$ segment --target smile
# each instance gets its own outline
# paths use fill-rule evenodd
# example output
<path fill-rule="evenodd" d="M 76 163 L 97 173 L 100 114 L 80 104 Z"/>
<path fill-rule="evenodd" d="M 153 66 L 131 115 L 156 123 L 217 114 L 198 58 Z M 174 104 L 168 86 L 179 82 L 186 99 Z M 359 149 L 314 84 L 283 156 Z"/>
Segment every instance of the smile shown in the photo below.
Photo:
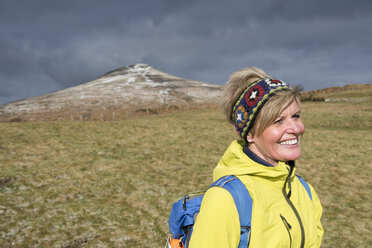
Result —
<path fill-rule="evenodd" d="M 289 140 L 285 141 L 279 143 L 282 145 L 294 145 L 298 143 L 298 139 L 296 138 L 292 140 Z"/>

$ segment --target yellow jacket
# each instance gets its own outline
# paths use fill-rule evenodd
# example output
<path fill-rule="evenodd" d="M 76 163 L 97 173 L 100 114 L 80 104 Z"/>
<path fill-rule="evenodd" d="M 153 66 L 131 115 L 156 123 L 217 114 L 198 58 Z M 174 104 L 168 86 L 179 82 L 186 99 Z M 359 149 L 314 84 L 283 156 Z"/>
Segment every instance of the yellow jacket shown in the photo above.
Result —
<path fill-rule="evenodd" d="M 310 185 L 312 200 L 304 187 L 295 175 L 295 167 L 286 183 L 291 168 L 281 161 L 276 167 L 268 167 L 251 160 L 243 151 L 243 146 L 238 141 L 234 141 L 227 150 L 213 172 L 214 181 L 226 175 L 236 175 L 247 188 L 253 201 L 251 225 L 251 234 L 249 247 L 269 248 L 278 247 L 288 248 L 307 247 L 320 247 L 323 234 L 323 230 L 320 220 L 322 212 L 322 208 L 317 195 L 312 186 Z M 240 226 L 238 213 L 233 199 L 229 192 L 219 187 L 211 187 L 205 195 L 194 227 L 189 248 L 237 248 L 240 240 Z"/>

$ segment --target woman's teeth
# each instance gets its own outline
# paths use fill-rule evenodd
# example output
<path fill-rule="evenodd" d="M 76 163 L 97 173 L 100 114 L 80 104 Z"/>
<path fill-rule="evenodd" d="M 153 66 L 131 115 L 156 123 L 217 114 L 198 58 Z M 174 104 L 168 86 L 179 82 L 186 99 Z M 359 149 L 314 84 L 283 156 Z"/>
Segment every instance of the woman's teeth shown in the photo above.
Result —
<path fill-rule="evenodd" d="M 289 140 L 281 142 L 279 143 L 282 145 L 293 145 L 298 143 L 298 140 L 296 139 L 292 139 L 294 140 Z"/>

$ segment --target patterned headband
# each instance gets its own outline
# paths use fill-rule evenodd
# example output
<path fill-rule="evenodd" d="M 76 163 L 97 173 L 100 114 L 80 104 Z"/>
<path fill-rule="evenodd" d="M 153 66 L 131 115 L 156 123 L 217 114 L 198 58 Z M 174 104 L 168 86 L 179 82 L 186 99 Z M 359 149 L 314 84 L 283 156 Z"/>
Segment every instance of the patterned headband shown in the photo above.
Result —
<path fill-rule="evenodd" d="M 290 90 L 290 87 L 285 83 L 281 81 L 276 79 L 266 78 L 261 78 L 256 81 L 248 86 L 248 87 L 241 95 L 238 99 L 233 108 L 232 117 L 236 131 L 245 142 L 249 131 L 252 127 L 255 120 L 260 110 L 267 100 L 276 93 L 280 91 Z"/>

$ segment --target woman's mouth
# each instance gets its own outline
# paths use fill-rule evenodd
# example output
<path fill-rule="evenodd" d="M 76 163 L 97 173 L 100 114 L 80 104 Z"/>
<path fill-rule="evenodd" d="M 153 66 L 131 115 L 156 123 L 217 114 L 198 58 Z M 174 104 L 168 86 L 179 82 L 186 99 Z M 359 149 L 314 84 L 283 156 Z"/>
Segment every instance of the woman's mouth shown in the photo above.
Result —
<path fill-rule="evenodd" d="M 296 145 L 298 143 L 298 139 L 296 137 L 295 139 L 283 141 L 279 143 L 282 145 Z"/>

